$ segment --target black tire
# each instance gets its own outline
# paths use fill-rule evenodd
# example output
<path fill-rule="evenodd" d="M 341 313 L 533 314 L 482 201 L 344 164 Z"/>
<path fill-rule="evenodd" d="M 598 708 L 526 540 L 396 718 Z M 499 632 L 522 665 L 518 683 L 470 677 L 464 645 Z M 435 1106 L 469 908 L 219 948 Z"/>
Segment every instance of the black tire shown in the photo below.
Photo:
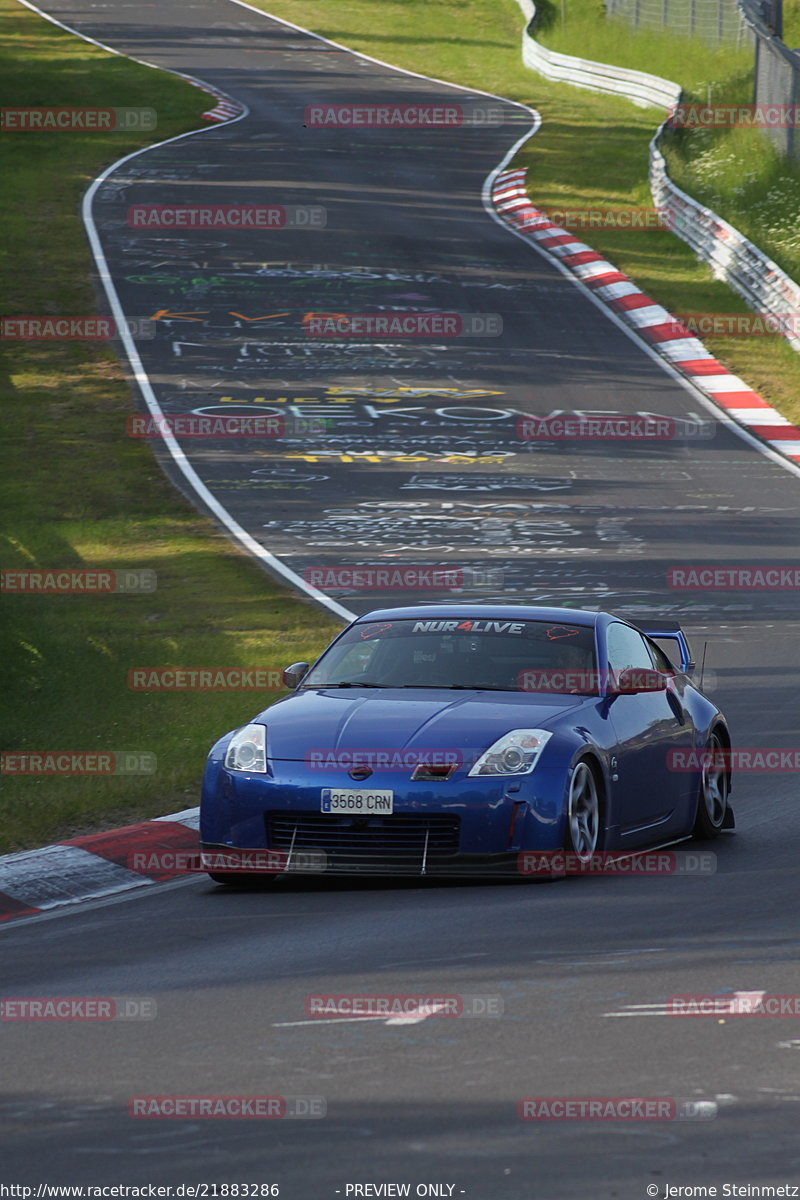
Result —
<path fill-rule="evenodd" d="M 703 766 L 698 797 L 696 817 L 693 833 L 695 837 L 710 839 L 718 837 L 725 826 L 730 792 L 730 780 L 729 769 L 725 762 L 716 757 L 722 752 L 723 754 L 729 749 L 718 732 L 712 732 L 704 753 L 708 757 Z"/>

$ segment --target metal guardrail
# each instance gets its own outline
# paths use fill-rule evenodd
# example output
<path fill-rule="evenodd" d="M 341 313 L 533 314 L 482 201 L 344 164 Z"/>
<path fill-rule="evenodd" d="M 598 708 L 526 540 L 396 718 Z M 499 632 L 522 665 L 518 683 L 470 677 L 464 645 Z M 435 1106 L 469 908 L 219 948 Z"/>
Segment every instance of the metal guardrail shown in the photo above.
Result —
<path fill-rule="evenodd" d="M 516 0 L 526 17 L 522 54 L 525 65 L 548 78 L 596 91 L 620 95 L 641 106 L 662 106 L 668 111 L 649 145 L 649 182 L 655 206 L 669 213 L 671 230 L 691 247 L 700 259 L 709 264 L 715 277 L 727 283 L 757 312 L 788 319 L 790 323 L 783 335 L 795 351 L 800 352 L 800 286 L 740 232 L 714 212 L 696 201 L 676 185 L 669 176 L 659 145 L 670 111 L 680 100 L 681 88 L 677 83 L 658 77 L 552 52 L 536 42 L 530 31 L 536 12 L 534 0 Z"/>
<path fill-rule="evenodd" d="M 800 353 L 800 286 L 737 229 L 677 187 L 667 173 L 664 157 L 658 147 L 663 124 L 650 143 L 649 181 L 655 206 L 670 213 L 669 228 L 692 248 L 698 257 L 709 264 L 715 277 L 727 282 L 754 311 L 789 320 L 783 335 L 795 351 Z"/>
<path fill-rule="evenodd" d="M 681 90 L 679 86 L 671 81 L 647 73 L 582 59 L 552 51 L 536 42 L 529 29 L 536 17 L 536 9 L 533 0 L 517 0 L 528 22 L 528 28 L 524 31 L 522 52 L 524 64 L 549 79 L 596 91 L 622 96 L 643 107 L 655 106 L 667 109 L 678 102 Z"/>

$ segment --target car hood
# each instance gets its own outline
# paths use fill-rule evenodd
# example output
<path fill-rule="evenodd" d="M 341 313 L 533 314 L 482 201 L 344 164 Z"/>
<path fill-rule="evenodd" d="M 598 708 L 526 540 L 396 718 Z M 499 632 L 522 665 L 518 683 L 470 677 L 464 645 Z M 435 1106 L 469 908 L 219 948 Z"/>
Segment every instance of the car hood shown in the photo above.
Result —
<path fill-rule="evenodd" d="M 305 760 L 311 751 L 397 749 L 484 750 L 510 730 L 517 728 L 551 728 L 566 712 L 586 703 L 587 698 L 558 694 L 542 695 L 490 692 L 455 692 L 445 689 L 388 689 L 373 693 L 323 689 L 297 692 L 265 710 L 256 720 L 267 725 L 267 753 L 270 760 Z"/>

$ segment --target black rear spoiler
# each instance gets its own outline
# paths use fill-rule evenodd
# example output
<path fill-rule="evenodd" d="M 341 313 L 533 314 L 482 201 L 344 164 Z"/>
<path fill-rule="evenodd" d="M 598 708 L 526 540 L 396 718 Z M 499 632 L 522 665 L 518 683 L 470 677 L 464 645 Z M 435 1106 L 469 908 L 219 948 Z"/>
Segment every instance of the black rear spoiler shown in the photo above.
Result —
<path fill-rule="evenodd" d="M 637 628 L 647 636 L 654 639 L 676 641 L 680 655 L 680 671 L 690 676 L 697 665 L 692 658 L 689 643 L 679 624 L 673 621 L 664 620 L 656 622 L 635 622 Z"/>

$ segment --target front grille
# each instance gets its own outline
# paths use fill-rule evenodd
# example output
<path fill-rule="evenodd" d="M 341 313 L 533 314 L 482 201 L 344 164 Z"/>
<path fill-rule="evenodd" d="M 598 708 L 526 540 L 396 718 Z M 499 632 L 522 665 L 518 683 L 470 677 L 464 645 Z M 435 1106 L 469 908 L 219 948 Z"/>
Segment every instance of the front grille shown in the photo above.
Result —
<path fill-rule="evenodd" d="M 267 814 L 267 830 L 270 848 L 287 852 L 293 846 L 293 854 L 303 851 L 323 851 L 327 856 L 329 869 L 346 865 L 359 866 L 383 864 L 392 867 L 420 868 L 424 854 L 426 862 L 432 864 L 457 854 L 459 849 L 460 817 L 439 814 L 396 814 L 380 816 L 329 815 L 311 812 L 272 812 Z"/>

